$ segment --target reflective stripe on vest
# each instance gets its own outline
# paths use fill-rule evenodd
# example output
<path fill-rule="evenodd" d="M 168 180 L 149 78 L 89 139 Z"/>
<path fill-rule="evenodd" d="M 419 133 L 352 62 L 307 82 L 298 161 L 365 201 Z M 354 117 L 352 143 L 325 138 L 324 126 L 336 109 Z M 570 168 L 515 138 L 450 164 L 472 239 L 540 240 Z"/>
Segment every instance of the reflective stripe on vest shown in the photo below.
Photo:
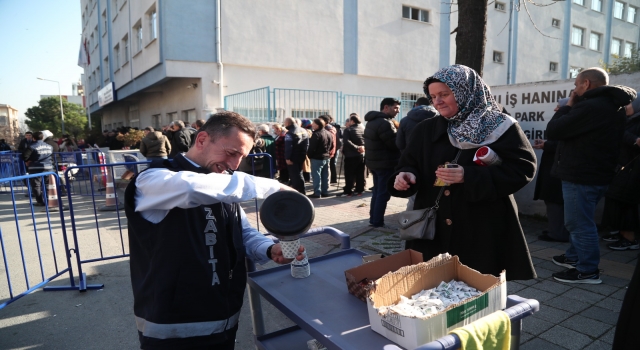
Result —
<path fill-rule="evenodd" d="M 238 322 L 240 311 L 229 318 L 224 320 L 188 323 L 168 324 L 160 324 L 148 321 L 140 317 L 136 316 L 136 321 L 137 329 L 146 337 L 159 339 L 182 338 L 204 336 L 223 332 L 234 327 Z"/>

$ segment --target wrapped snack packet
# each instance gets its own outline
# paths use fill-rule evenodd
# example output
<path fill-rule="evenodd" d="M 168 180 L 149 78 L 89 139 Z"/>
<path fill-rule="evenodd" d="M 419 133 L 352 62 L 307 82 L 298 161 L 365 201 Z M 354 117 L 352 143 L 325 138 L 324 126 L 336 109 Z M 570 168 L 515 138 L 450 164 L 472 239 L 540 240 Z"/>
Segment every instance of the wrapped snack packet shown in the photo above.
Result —
<path fill-rule="evenodd" d="M 490 148 L 485 145 L 477 150 L 474 156 L 473 161 L 477 164 L 482 166 L 499 165 L 502 163 L 502 159 Z"/>

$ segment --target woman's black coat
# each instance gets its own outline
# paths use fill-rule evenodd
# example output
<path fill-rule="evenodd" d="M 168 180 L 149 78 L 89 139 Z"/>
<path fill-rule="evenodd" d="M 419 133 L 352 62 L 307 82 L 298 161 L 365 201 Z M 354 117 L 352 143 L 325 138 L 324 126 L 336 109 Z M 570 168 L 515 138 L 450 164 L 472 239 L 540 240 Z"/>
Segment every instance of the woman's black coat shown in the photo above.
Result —
<path fill-rule="evenodd" d="M 448 252 L 452 255 L 458 255 L 462 263 L 483 273 L 497 275 L 504 269 L 508 280 L 522 280 L 536 277 L 525 238 L 519 221 L 517 207 L 512 195 L 532 180 L 536 167 L 536 157 L 530 144 L 518 124 L 514 124 L 494 143 L 488 146 L 503 159 L 502 165 L 480 166 L 472 162 L 476 149 L 463 150 L 457 163 L 464 168 L 464 183 L 449 186 L 440 200 L 436 224 L 436 235 L 434 241 L 422 240 L 407 241 L 407 248 L 422 252 L 425 262 L 440 253 Z M 398 191 L 393 188 L 396 173 L 390 180 L 388 185 L 391 195 L 399 197 L 409 197 L 417 191 L 414 209 L 421 209 L 433 206 L 441 187 L 433 187 L 437 166 L 454 159 L 458 151 L 450 142 L 446 131 L 447 122 L 442 115 L 420 123 L 413 132 L 403 153 L 396 171 L 410 172 L 416 175 L 417 181 L 408 191 Z"/>
<path fill-rule="evenodd" d="M 546 140 L 544 144 L 543 151 L 537 176 L 533 200 L 542 200 L 563 205 L 562 181 L 558 178 L 551 176 L 551 169 L 553 165 L 558 142 L 554 140 Z"/>

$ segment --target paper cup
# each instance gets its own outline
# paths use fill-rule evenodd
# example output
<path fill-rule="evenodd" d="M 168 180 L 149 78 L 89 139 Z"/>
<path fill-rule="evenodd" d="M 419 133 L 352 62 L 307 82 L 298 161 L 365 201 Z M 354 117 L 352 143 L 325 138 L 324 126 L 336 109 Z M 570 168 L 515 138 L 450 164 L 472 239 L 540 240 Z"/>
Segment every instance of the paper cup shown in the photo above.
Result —
<path fill-rule="evenodd" d="M 290 259 L 294 259 L 298 254 L 298 250 L 300 246 L 300 242 L 299 239 L 295 239 L 297 240 L 289 241 L 280 241 L 282 251 L 284 258 Z"/>

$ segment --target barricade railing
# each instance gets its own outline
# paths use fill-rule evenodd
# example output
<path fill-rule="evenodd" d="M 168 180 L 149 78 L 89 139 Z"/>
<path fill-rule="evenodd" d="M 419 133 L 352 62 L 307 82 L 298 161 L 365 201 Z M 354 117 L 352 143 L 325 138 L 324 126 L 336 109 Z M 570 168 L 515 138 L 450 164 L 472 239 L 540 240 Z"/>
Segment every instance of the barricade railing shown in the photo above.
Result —
<path fill-rule="evenodd" d="M 312 120 L 321 115 L 330 115 L 334 117 L 339 116 L 341 111 L 341 99 L 342 93 L 338 91 L 312 90 L 274 88 L 273 90 L 272 115 L 276 114 L 273 121 L 283 122 L 285 117 L 289 116 L 301 119 L 308 119 Z"/>
<path fill-rule="evenodd" d="M 41 173 L 0 179 L 0 184 L 6 184 L 11 190 L 9 194 L 1 194 L 5 197 L 10 197 L 10 200 L 3 200 L 0 207 L 3 217 L 3 223 L 0 227 L 0 245 L 5 281 L 7 283 L 0 283 L 0 309 L 43 286 L 65 273 L 69 273 L 69 286 L 63 289 L 78 289 L 74 280 L 69 247 L 65 227 L 65 221 L 62 202 L 58 196 L 57 207 L 50 207 L 48 189 L 53 188 L 60 189 L 60 180 L 56 172 L 43 172 Z M 29 195 L 27 201 L 21 196 L 17 198 L 14 183 L 27 182 L 27 190 L 31 193 L 32 185 L 41 184 L 42 196 L 39 200 Z M 42 210 L 36 213 L 38 207 L 34 201 L 42 201 L 44 205 Z M 45 290 L 54 290 L 59 287 L 45 287 Z M 9 218 L 13 218 L 15 230 L 12 224 L 4 224 L 12 222 Z M 51 184 L 49 179 L 54 179 L 55 183 Z"/>
<path fill-rule="evenodd" d="M 26 167 L 22 157 L 21 153 L 9 151 L 0 152 L 0 179 L 2 179 L 26 175 Z M 26 193 L 26 180 L 12 183 L 14 189 Z M 0 192 L 6 193 L 10 192 L 10 187 L 8 182 L 0 183 Z"/>
<path fill-rule="evenodd" d="M 271 109 L 270 88 L 267 87 L 257 89 L 229 95 L 224 97 L 224 106 L 225 110 L 237 112 L 255 122 L 273 122 L 275 117 L 271 115 Z"/>

